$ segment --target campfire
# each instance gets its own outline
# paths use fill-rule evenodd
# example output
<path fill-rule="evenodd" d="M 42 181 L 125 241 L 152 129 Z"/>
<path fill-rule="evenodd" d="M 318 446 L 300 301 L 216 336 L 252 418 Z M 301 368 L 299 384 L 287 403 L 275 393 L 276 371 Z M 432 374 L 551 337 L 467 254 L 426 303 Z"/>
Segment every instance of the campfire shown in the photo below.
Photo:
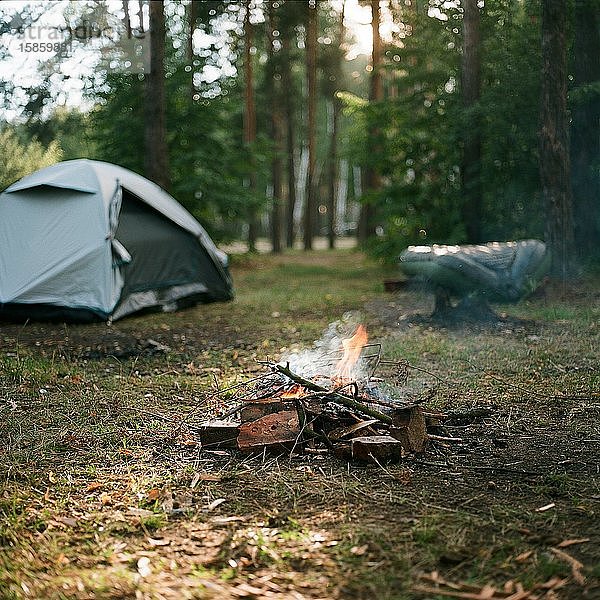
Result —
<path fill-rule="evenodd" d="M 396 462 L 410 454 L 423 454 L 428 442 L 426 411 L 421 406 L 428 398 L 406 399 L 397 387 L 376 376 L 377 370 L 383 365 L 405 381 L 406 365 L 382 360 L 380 344 L 369 344 L 366 328 L 362 324 L 339 322 L 333 324 L 313 349 L 286 357 L 279 361 L 261 361 L 265 373 L 248 382 L 223 391 L 229 394 L 236 405 L 218 419 L 199 425 L 199 439 L 204 449 L 235 448 L 246 453 L 280 452 L 317 454 L 332 453 L 337 457 L 382 463 Z M 340 335 L 340 330 L 349 330 L 347 335 Z"/>

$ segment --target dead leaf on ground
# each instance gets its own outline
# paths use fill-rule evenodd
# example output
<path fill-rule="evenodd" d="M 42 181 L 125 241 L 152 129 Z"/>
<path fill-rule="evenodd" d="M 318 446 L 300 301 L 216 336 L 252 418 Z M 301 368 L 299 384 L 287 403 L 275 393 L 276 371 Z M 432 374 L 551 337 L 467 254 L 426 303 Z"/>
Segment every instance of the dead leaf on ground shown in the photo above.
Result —
<path fill-rule="evenodd" d="M 194 362 L 190 362 L 184 366 L 184 369 L 187 374 L 196 375 L 202 370 L 202 368 L 195 365 Z"/>
<path fill-rule="evenodd" d="M 149 536 L 148 541 L 151 547 L 152 545 L 153 547 L 160 546 L 165 546 L 170 545 L 171 541 L 170 540 L 162 539 L 150 538 Z"/>
<path fill-rule="evenodd" d="M 215 482 L 221 481 L 221 476 L 207 473 L 196 473 L 192 479 L 189 487 L 193 489 L 200 481 L 204 481 Z"/>
<path fill-rule="evenodd" d="M 515 562 L 522 563 L 526 561 L 532 556 L 534 552 L 533 550 L 529 550 L 522 553 L 515 557 Z"/>
<path fill-rule="evenodd" d="M 214 500 L 208 505 L 207 510 L 208 511 L 214 510 L 216 508 L 225 502 L 226 502 L 226 498 L 219 498 Z"/>
<path fill-rule="evenodd" d="M 564 551 L 557 548 L 551 547 L 550 551 L 565 562 L 566 562 L 571 566 L 571 570 L 572 576 L 575 582 L 582 586 L 585 585 L 585 577 L 582 572 L 584 565 L 579 561 Z"/>
<path fill-rule="evenodd" d="M 188 433 L 183 433 L 179 436 L 178 441 L 178 443 L 187 446 L 195 446 L 199 445 L 199 441 L 195 437 Z"/>
<path fill-rule="evenodd" d="M 247 517 L 235 516 L 230 516 L 228 517 L 214 517 L 209 520 L 211 524 L 219 525 L 223 525 L 235 522 L 243 522 L 247 520 Z"/>
<path fill-rule="evenodd" d="M 234 595 L 240 597 L 246 597 L 250 596 L 252 597 L 257 596 L 264 597 L 265 590 L 250 585 L 245 583 L 242 583 L 237 586 L 231 590 Z"/>
<path fill-rule="evenodd" d="M 171 513 L 174 508 L 174 501 L 172 491 L 169 489 L 165 489 L 163 492 L 160 505 L 163 512 L 167 513 Z"/>
<path fill-rule="evenodd" d="M 152 572 L 151 566 L 151 562 L 149 558 L 143 555 L 137 562 L 137 568 L 139 575 L 143 578 L 148 577 Z"/>
<path fill-rule="evenodd" d="M 451 598 L 469 600 L 532 600 L 541 598 L 536 590 L 545 590 L 543 597 L 551 600 L 554 591 L 564 586 L 567 580 L 554 577 L 543 584 L 535 584 L 529 591 L 519 582 L 511 580 L 507 581 L 501 590 L 489 584 L 475 585 L 464 582 L 450 582 L 442 578 L 436 570 L 430 574 L 421 574 L 420 579 L 435 585 L 416 585 L 412 589 L 420 594 L 427 594 L 427 598 L 434 596 L 443 596 Z"/>
<path fill-rule="evenodd" d="M 138 508 L 134 507 L 130 507 L 127 511 L 127 515 L 131 516 L 135 516 L 143 518 L 146 518 L 151 516 L 155 514 L 154 512 L 146 509 Z"/>
<path fill-rule="evenodd" d="M 559 548 L 565 548 L 570 546 L 589 542 L 591 538 L 581 538 L 579 539 L 568 539 L 561 542 L 555 547 Z"/>
<path fill-rule="evenodd" d="M 147 496 L 147 500 L 152 501 L 158 500 L 161 495 L 161 491 L 157 488 L 153 488 L 148 492 Z"/>

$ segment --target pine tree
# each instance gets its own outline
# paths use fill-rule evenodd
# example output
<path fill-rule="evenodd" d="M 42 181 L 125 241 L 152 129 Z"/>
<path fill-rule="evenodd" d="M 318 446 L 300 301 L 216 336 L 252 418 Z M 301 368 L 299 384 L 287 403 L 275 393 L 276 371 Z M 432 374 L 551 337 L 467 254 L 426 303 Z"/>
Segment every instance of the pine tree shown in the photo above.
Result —
<path fill-rule="evenodd" d="M 481 67 L 480 50 L 481 45 L 480 30 L 480 11 L 477 0 L 463 0 L 463 27 L 462 31 L 463 47 L 461 77 L 462 101 L 465 112 L 469 115 L 467 125 L 463 131 L 463 149 L 461 171 L 462 178 L 463 216 L 468 242 L 481 242 L 481 209 L 482 195 L 480 175 L 481 171 L 481 142 L 479 118 L 477 108 L 480 96 Z"/>
<path fill-rule="evenodd" d="M 252 56 L 253 36 L 253 27 L 250 18 L 252 0 L 246 0 L 245 7 L 244 30 L 244 142 L 248 152 L 252 157 L 253 145 L 256 140 L 256 113 L 254 95 L 254 82 Z M 255 253 L 258 229 L 256 210 L 252 198 L 248 211 L 248 250 Z M 249 176 L 249 190 L 252 197 L 256 192 L 256 178 L 255 169 L 251 166 Z"/>
<path fill-rule="evenodd" d="M 569 95 L 572 102 L 571 156 L 572 168 L 575 236 L 578 253 L 583 257 L 600 254 L 598 243 L 600 237 L 600 98 L 600 3 L 587 0 L 576 0 L 575 5 L 575 27 L 573 64 L 574 86 Z"/>
<path fill-rule="evenodd" d="M 307 189 L 304 219 L 304 250 L 311 250 L 313 246 L 313 239 L 315 232 L 316 208 L 316 147 L 317 79 L 317 39 L 318 17 L 318 0 L 308 0 L 307 15 L 306 50 L 308 99 L 308 115 L 307 132 L 308 154 L 308 168 Z"/>
<path fill-rule="evenodd" d="M 541 107 L 540 156 L 540 174 L 542 189 L 546 210 L 546 239 L 551 255 L 551 275 L 564 281 L 573 277 L 573 255 L 574 245 L 572 200 L 568 146 L 567 79 L 567 42 L 566 38 L 567 8 L 567 0 L 542 0 L 542 84 Z"/>
<path fill-rule="evenodd" d="M 282 113 L 281 90 L 281 71 L 279 59 L 275 52 L 276 10 L 274 0 L 269 0 L 267 8 L 268 20 L 268 64 L 267 81 L 271 110 L 270 127 L 273 144 L 273 153 L 271 161 L 271 173 L 273 193 L 271 212 L 271 235 L 272 251 L 279 254 L 282 250 L 282 210 L 283 188 L 283 169 L 282 158 L 283 154 L 284 122 L 284 117 Z"/>
<path fill-rule="evenodd" d="M 150 63 L 150 72 L 146 81 L 145 118 L 145 172 L 147 177 L 165 189 L 170 188 L 165 116 L 165 69 L 164 65 L 165 45 L 165 27 L 164 4 L 163 0 L 150 1 L 150 48 L 151 52 Z"/>

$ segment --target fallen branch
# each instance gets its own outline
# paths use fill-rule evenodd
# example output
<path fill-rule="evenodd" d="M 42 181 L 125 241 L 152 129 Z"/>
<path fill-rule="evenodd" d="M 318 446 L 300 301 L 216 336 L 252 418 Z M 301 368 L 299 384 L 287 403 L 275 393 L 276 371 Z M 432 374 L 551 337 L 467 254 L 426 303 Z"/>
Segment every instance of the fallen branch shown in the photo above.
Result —
<path fill-rule="evenodd" d="M 464 441 L 463 438 L 452 437 L 440 436 L 441 435 L 428 434 L 429 439 L 436 441 L 445 442 L 450 442 L 461 443 Z"/>
<path fill-rule="evenodd" d="M 427 598 L 435 596 L 443 596 L 456 599 L 471 600 L 541 600 L 541 598 L 551 598 L 549 594 L 565 585 L 567 580 L 554 577 L 544 583 L 536 583 L 528 591 L 520 582 L 509 581 L 504 584 L 503 589 L 499 589 L 489 584 L 479 586 L 461 582 L 456 583 L 447 581 L 434 571 L 430 574 L 421 574 L 420 579 L 427 582 L 426 584 L 416 584 L 411 590 L 420 594 L 426 594 Z M 542 589 L 542 596 L 537 592 Z"/>
<path fill-rule="evenodd" d="M 310 380 L 300 376 L 290 370 L 288 366 L 277 364 L 272 367 L 279 373 L 287 377 L 295 383 L 314 392 L 318 392 L 326 394 L 333 398 L 337 402 L 349 408 L 356 410 L 374 418 L 386 424 L 392 424 L 392 418 L 389 416 L 345 395 L 330 390 L 317 384 Z"/>
<path fill-rule="evenodd" d="M 585 577 L 582 572 L 584 565 L 579 561 L 564 551 L 554 547 L 550 547 L 550 551 L 557 557 L 565 562 L 570 565 L 571 569 L 572 576 L 575 582 L 581 586 L 585 586 Z"/>

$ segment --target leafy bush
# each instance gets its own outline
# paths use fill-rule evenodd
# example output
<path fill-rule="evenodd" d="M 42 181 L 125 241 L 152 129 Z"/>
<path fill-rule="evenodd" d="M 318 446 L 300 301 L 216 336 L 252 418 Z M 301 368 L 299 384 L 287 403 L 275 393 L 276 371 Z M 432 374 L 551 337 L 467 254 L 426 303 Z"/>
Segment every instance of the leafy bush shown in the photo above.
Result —
<path fill-rule="evenodd" d="M 41 168 L 51 165 L 61 160 L 62 154 L 58 142 L 53 141 L 46 148 L 35 138 L 27 143 L 22 142 L 14 130 L 5 126 L 0 132 L 0 146 L 3 151 L 4 158 L 0 163 L 0 189 L 3 190 L 18 179 Z"/>

